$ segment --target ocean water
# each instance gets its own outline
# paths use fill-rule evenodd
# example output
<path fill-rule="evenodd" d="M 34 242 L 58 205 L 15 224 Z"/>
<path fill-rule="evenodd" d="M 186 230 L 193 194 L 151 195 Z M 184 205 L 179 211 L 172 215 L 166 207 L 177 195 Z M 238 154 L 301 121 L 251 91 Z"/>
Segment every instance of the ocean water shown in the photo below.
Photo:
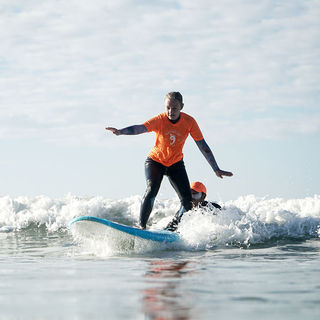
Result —
<path fill-rule="evenodd" d="M 8 196 L 0 198 L 0 319 L 247 319 L 320 319 L 320 195 L 301 199 L 261 198 L 250 195 L 220 204 L 224 210 L 197 210 L 185 214 L 178 228 L 183 241 L 177 245 L 161 245 L 143 241 L 127 245 L 116 240 L 107 242 L 100 239 L 84 239 L 75 231 L 68 228 L 69 220 L 82 215 L 90 215 L 130 225 L 137 225 L 141 198 L 137 196 L 118 200 L 99 197 L 78 197 L 69 195 L 61 199 L 53 199 L 45 196 L 12 198 Z M 169 222 L 179 206 L 178 199 L 157 200 L 149 224 L 150 229 L 161 229 Z"/>

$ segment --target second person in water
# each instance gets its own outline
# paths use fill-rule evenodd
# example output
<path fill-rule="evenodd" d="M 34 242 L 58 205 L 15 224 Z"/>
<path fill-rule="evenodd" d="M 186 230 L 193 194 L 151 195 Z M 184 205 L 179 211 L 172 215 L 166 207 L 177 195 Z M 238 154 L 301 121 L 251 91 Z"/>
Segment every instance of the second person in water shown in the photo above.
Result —
<path fill-rule="evenodd" d="M 192 196 L 192 202 L 193 208 L 206 208 L 215 215 L 216 214 L 216 210 L 214 209 L 218 209 L 221 210 L 221 206 L 217 203 L 211 202 L 205 200 L 207 194 L 207 190 L 204 184 L 198 181 L 190 183 L 190 188 Z M 176 231 L 181 220 L 182 216 L 184 212 L 180 209 L 175 215 L 171 222 L 166 226 L 165 230 L 172 231 Z"/>
<path fill-rule="evenodd" d="M 148 219 L 150 215 L 164 175 L 166 174 L 171 184 L 177 193 L 181 203 L 181 212 L 192 210 L 192 198 L 189 181 L 185 168 L 183 158 L 183 147 L 189 133 L 194 140 L 202 153 L 214 171 L 217 177 L 232 176 L 231 172 L 221 170 L 217 164 L 213 154 L 206 142 L 197 123 L 194 118 L 185 113 L 181 112 L 184 106 L 182 95 L 178 92 L 169 92 L 165 98 L 165 112 L 158 115 L 139 125 L 135 125 L 120 129 L 109 127 L 105 128 L 116 135 L 136 135 L 152 131 L 156 133 L 156 141 L 145 162 L 145 171 L 147 187 L 141 206 L 140 213 L 140 227 L 145 230 Z"/>

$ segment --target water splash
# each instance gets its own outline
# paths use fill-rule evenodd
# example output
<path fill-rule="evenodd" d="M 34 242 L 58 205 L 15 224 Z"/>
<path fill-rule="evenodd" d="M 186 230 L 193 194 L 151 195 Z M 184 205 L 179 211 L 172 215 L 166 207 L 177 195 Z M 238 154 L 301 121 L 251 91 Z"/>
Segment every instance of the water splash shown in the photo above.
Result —
<path fill-rule="evenodd" d="M 170 247 L 142 242 L 125 248 L 119 239 L 91 239 L 91 248 L 101 248 L 96 251 L 102 254 L 109 254 L 106 250 L 117 252 L 142 252 L 150 250 L 205 250 L 209 248 L 229 245 L 234 246 L 247 247 L 251 245 L 271 245 L 280 240 L 302 240 L 320 237 L 320 195 L 301 199 L 261 198 L 249 195 L 221 204 L 224 210 L 210 210 L 198 209 L 184 214 L 178 230 L 181 235 L 182 241 L 178 247 Z M 89 215 L 107 219 L 124 224 L 134 226 L 138 224 L 141 196 L 134 196 L 118 200 L 99 197 L 79 197 L 68 195 L 61 199 L 52 199 L 46 196 L 12 198 L 8 196 L 0 197 L 0 233 L 16 232 L 37 226 L 46 229 L 49 234 L 62 230 L 66 231 L 69 223 L 73 218 L 84 215 Z M 172 218 L 179 207 L 179 203 L 177 199 L 156 200 L 153 212 L 149 221 L 149 229 L 163 229 Z M 108 250 L 106 244 L 106 240 L 110 245 Z"/>

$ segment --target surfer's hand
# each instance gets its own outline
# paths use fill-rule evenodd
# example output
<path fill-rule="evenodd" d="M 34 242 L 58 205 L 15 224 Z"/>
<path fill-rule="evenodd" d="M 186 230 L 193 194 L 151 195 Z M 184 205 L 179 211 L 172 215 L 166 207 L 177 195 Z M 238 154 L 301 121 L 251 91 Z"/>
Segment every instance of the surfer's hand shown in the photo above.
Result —
<path fill-rule="evenodd" d="M 218 169 L 220 170 L 215 171 L 215 172 L 217 176 L 218 177 L 222 179 L 224 177 L 222 176 L 226 176 L 230 177 L 234 175 L 233 174 L 232 172 L 225 171 Z"/>
<path fill-rule="evenodd" d="M 114 134 L 118 136 L 119 135 L 121 135 L 120 129 L 119 131 L 118 129 L 111 127 L 106 127 L 105 129 L 110 131 Z"/>

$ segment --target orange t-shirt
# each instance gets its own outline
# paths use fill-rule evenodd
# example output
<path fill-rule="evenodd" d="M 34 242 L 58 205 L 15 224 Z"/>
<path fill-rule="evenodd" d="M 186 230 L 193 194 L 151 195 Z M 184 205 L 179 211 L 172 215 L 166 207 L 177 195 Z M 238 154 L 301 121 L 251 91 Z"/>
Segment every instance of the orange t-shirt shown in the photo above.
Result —
<path fill-rule="evenodd" d="M 175 124 L 170 121 L 165 112 L 148 120 L 144 124 L 149 133 L 152 131 L 156 133 L 156 141 L 154 146 L 148 156 L 154 160 L 168 167 L 179 161 L 183 158 L 182 150 L 189 133 L 195 141 L 199 141 L 203 139 L 203 136 L 199 127 L 195 119 L 188 115 L 181 112 L 179 121 Z"/>

